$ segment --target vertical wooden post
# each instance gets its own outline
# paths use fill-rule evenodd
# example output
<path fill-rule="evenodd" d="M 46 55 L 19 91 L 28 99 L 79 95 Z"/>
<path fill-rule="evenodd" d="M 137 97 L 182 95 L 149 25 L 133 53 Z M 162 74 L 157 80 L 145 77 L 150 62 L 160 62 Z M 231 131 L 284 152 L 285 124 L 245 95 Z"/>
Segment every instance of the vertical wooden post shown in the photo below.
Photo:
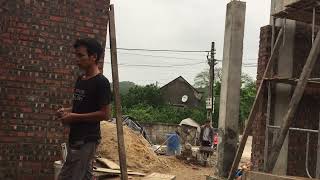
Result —
<path fill-rule="evenodd" d="M 302 97 L 309 78 L 315 63 L 318 58 L 320 51 L 320 31 L 319 31 L 316 38 L 308 57 L 301 74 L 299 80 L 295 89 L 286 113 L 283 119 L 280 131 L 277 136 L 274 145 L 272 146 L 272 150 L 270 154 L 270 158 L 268 160 L 267 167 L 267 171 L 270 172 L 272 171 L 278 158 L 281 149 L 291 124 L 292 124 L 293 117 L 299 104 Z"/>
<path fill-rule="evenodd" d="M 266 123 L 265 136 L 265 140 L 264 157 L 264 171 L 266 171 L 268 155 L 269 143 L 269 130 L 268 126 L 270 125 L 271 113 L 271 100 L 272 96 L 271 91 L 271 82 L 268 82 L 268 101 L 267 108 Z"/>
<path fill-rule="evenodd" d="M 251 111 L 249 115 L 247 124 L 242 138 L 237 150 L 237 152 L 232 165 L 231 169 L 229 173 L 228 180 L 230 180 L 234 179 L 235 174 L 242 156 L 245 145 L 250 131 L 254 120 L 258 111 L 258 103 L 261 99 L 263 94 L 263 89 L 265 86 L 265 78 L 269 76 L 272 66 L 274 60 L 277 56 L 279 49 L 280 45 L 282 45 L 282 43 L 283 29 L 281 29 L 279 33 L 275 44 L 273 48 L 267 65 L 260 85 L 254 102 Z"/>
<path fill-rule="evenodd" d="M 319 121 L 318 134 L 318 138 L 317 153 L 317 157 L 316 172 L 316 178 L 319 179 L 320 177 L 320 112 L 319 115 Z"/>
<path fill-rule="evenodd" d="M 113 86 L 113 92 L 115 100 L 116 119 L 117 133 L 118 146 L 119 156 L 120 166 L 121 176 L 121 180 L 126 180 L 128 179 L 127 170 L 126 157 L 124 139 L 122 121 L 121 103 L 120 99 L 119 84 L 118 67 L 117 56 L 116 35 L 115 24 L 114 9 L 114 5 L 110 5 L 109 16 L 109 36 L 110 40 L 111 58 Z"/>

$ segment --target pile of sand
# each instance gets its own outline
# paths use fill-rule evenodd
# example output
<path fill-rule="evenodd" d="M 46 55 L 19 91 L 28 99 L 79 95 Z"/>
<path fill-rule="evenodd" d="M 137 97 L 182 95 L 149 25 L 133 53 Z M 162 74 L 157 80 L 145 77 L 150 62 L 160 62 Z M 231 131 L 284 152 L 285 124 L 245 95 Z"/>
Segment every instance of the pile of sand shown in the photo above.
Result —
<path fill-rule="evenodd" d="M 169 170 L 172 166 L 176 166 L 175 162 L 171 160 L 167 160 L 167 158 L 160 157 L 155 154 L 152 149 L 150 144 L 142 136 L 137 134 L 133 131 L 127 127 L 124 127 L 124 134 L 125 144 L 127 163 L 128 168 L 132 170 L 137 170 L 147 172 L 153 171 L 162 172 Z M 102 140 L 100 145 L 98 149 L 98 155 L 111 160 L 119 164 L 118 147 L 117 140 L 116 133 L 117 135 L 116 129 L 116 125 L 112 123 L 108 122 L 101 122 L 101 130 Z"/>

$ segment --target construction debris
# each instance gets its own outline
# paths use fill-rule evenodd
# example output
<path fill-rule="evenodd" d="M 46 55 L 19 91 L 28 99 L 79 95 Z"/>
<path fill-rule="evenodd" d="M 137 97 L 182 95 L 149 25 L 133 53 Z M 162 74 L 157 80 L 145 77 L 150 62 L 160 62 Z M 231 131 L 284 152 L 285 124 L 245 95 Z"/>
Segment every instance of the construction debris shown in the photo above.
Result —
<path fill-rule="evenodd" d="M 121 174 L 120 170 L 117 170 L 105 168 L 96 167 L 95 169 L 94 167 L 94 171 L 97 172 L 101 172 L 109 174 L 115 174 L 119 175 Z M 135 175 L 140 176 L 144 176 L 147 174 L 137 172 L 129 171 L 128 170 L 128 175 Z"/>
<path fill-rule="evenodd" d="M 149 175 L 142 179 L 143 180 L 175 180 L 176 178 L 177 177 L 173 175 L 163 174 L 157 173 L 153 173 Z"/>
<path fill-rule="evenodd" d="M 120 168 L 120 166 L 112 161 L 105 158 L 98 158 L 96 159 L 98 163 L 99 162 L 104 165 L 111 169 L 115 170 L 119 170 Z"/>

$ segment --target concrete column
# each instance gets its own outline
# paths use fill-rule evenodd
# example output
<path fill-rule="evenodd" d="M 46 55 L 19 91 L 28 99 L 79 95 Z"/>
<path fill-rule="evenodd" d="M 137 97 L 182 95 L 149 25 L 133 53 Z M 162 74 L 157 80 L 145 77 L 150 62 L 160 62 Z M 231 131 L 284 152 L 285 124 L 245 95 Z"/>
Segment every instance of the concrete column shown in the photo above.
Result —
<path fill-rule="evenodd" d="M 218 157 L 218 164 L 219 176 L 223 177 L 227 177 L 237 150 L 238 130 L 240 96 L 241 78 L 241 71 L 243 51 L 243 44 L 245 20 L 246 3 L 239 1 L 231 1 L 227 6 L 226 20 L 225 25 L 224 50 L 223 55 L 222 76 L 222 80 L 220 100 L 219 125 L 219 134 Z"/>
<path fill-rule="evenodd" d="M 291 78 L 293 69 L 293 56 L 294 44 L 296 21 L 287 20 L 285 27 L 286 28 L 285 33 L 285 41 L 284 45 L 280 49 L 278 64 L 278 77 L 285 78 Z M 280 126 L 282 122 L 283 118 L 287 111 L 289 103 L 290 103 L 292 86 L 287 84 L 277 84 L 275 90 L 275 94 L 274 117 L 274 125 Z M 273 172 L 274 174 L 283 175 L 287 175 L 288 147 L 288 135 L 283 145 L 278 159 Z"/>
<path fill-rule="evenodd" d="M 288 20 L 285 21 L 278 19 L 275 24 L 279 26 L 285 27 L 284 43 L 279 52 L 278 64 L 278 68 L 277 76 L 281 78 L 291 78 L 293 69 L 293 57 L 296 21 Z M 284 116 L 288 109 L 288 106 L 290 102 L 292 86 L 287 84 L 282 84 L 278 83 L 275 88 L 274 107 L 273 111 L 274 125 L 279 126 L 281 125 Z M 281 149 L 280 154 L 272 174 L 283 175 L 287 175 L 288 147 L 288 135 Z M 272 0 L 271 14 L 278 11 L 283 9 L 285 5 L 295 0 Z"/>

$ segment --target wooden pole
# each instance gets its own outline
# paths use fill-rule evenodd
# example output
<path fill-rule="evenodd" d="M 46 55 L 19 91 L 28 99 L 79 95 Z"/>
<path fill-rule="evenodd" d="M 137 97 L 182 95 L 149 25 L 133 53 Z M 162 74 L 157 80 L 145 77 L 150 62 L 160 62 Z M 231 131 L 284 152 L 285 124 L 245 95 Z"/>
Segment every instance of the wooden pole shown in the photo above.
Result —
<path fill-rule="evenodd" d="M 269 76 L 272 66 L 274 60 L 277 56 L 275 55 L 278 54 L 279 48 L 282 43 L 283 29 L 281 29 L 278 35 L 276 42 L 272 51 L 262 79 L 254 102 L 251 111 L 249 115 L 247 124 L 242 138 L 232 165 L 231 169 L 229 173 L 228 180 L 233 180 L 240 161 L 242 156 L 245 145 L 250 131 L 254 120 L 258 111 L 258 103 L 262 98 L 265 81 L 265 78 Z"/>
<path fill-rule="evenodd" d="M 117 57 L 116 33 L 115 26 L 114 7 L 111 3 L 109 13 L 109 37 L 110 41 L 111 59 L 112 70 L 113 88 L 113 92 L 115 100 L 116 119 L 117 133 L 118 147 L 120 166 L 121 176 L 121 180 L 127 180 L 128 178 L 127 170 L 126 157 L 124 139 L 122 121 L 121 102 L 120 98 L 119 85 L 118 66 Z"/>
<path fill-rule="evenodd" d="M 284 141 L 287 135 L 289 129 L 292 123 L 293 117 L 299 104 L 302 97 L 309 78 L 316 61 L 318 58 L 320 51 L 320 31 L 319 31 L 316 38 L 308 57 L 301 74 L 297 85 L 295 88 L 294 92 L 289 105 L 288 110 L 283 119 L 280 131 L 277 135 L 276 140 L 272 148 L 267 164 L 267 172 L 271 172 L 273 169 L 277 160 Z"/>
<path fill-rule="evenodd" d="M 270 125 L 271 113 L 271 100 L 272 96 L 271 91 L 271 82 L 268 82 L 268 97 L 267 102 L 268 100 L 267 107 L 266 123 L 265 136 L 265 140 L 264 157 L 264 171 L 266 171 L 268 155 L 269 143 L 269 130 L 268 126 Z"/>
<path fill-rule="evenodd" d="M 317 157 L 316 172 L 316 178 L 319 179 L 320 177 L 320 114 L 319 112 L 319 117 L 318 121 L 319 119 L 318 125 L 319 123 L 318 130 L 318 140 L 317 153 Z"/>

